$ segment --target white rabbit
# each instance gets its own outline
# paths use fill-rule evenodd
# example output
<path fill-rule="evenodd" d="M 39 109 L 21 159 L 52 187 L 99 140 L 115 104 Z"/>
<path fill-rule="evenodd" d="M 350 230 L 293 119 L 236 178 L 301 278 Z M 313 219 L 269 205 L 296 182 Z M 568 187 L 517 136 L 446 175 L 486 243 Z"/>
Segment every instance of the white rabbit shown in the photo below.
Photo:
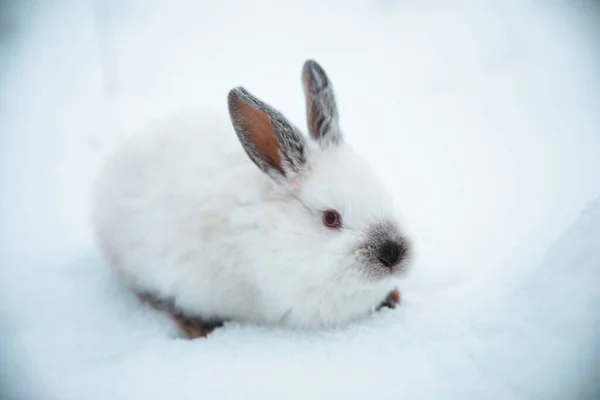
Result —
<path fill-rule="evenodd" d="M 241 87 L 231 90 L 228 95 L 229 119 L 223 124 L 216 117 L 198 116 L 173 118 L 132 139 L 110 157 L 95 185 L 92 218 L 99 244 L 113 268 L 140 297 L 166 306 L 189 337 L 202 336 L 224 321 L 231 320 L 248 323 L 305 329 L 338 326 L 365 316 L 386 302 L 397 303 L 396 285 L 411 261 L 411 244 L 400 226 L 392 199 L 365 161 L 345 143 L 338 121 L 338 114 L 332 86 L 325 72 L 314 60 L 304 63 L 302 77 L 306 98 L 309 138 L 305 136 L 280 113 Z M 196 323 L 202 333 L 193 335 L 188 328 Z"/>

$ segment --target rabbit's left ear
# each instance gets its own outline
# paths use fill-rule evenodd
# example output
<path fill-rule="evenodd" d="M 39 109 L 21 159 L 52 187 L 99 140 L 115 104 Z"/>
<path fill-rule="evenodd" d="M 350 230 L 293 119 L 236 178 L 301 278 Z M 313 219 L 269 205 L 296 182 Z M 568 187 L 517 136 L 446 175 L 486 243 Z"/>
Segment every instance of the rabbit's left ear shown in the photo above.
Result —
<path fill-rule="evenodd" d="M 231 90 L 228 95 L 228 104 L 230 117 L 239 140 L 248 156 L 259 169 L 278 182 L 287 182 L 305 167 L 307 156 L 307 150 L 304 136 L 278 111 L 254 96 L 241 86 Z"/>
<path fill-rule="evenodd" d="M 307 125 L 310 135 L 322 146 L 338 145 L 342 143 L 343 139 L 338 122 L 338 113 L 333 88 L 331 82 L 322 67 L 316 62 L 312 60 L 307 60 L 304 65 L 302 73 L 302 78 L 306 102 Z"/>

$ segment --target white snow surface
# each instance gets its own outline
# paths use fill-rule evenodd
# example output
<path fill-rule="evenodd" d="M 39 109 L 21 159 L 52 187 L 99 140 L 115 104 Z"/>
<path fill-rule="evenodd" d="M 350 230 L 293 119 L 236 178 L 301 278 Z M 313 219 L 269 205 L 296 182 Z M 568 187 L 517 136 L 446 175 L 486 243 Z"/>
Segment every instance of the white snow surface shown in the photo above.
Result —
<path fill-rule="evenodd" d="M 595 1 L 329 0 L 233 2 L 130 0 L 43 1 L 4 2 L 0 42 L 0 335 L 2 399 L 322 399 L 597 399 L 600 394 L 600 63 L 600 15 Z M 372 163 L 393 191 L 416 241 L 416 263 L 402 285 L 403 304 L 344 328 L 308 333 L 229 324 L 204 340 L 182 341 L 168 318 L 137 303 L 110 272 L 91 238 L 88 216 L 90 183 L 105 155 L 124 138 L 156 117 L 197 107 L 225 111 L 227 91 L 240 84 L 285 113 L 297 125 L 305 127 L 300 68 L 307 57 L 320 61 L 334 82 L 345 135 Z"/>

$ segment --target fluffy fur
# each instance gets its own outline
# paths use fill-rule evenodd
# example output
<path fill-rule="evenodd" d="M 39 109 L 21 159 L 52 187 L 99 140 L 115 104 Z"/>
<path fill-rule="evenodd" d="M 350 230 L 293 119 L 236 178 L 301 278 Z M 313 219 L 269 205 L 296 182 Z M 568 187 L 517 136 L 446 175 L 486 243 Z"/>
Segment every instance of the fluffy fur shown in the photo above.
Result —
<path fill-rule="evenodd" d="M 183 314 L 200 316 L 206 320 L 235 320 L 248 323 L 304 328 L 314 328 L 344 324 L 373 312 L 396 286 L 410 259 L 410 243 L 401 230 L 392 199 L 364 160 L 345 143 L 341 132 L 331 84 L 321 67 L 309 60 L 303 68 L 303 82 L 307 99 L 307 114 L 310 137 L 303 135 L 277 111 L 242 88 L 232 90 L 228 98 L 230 120 L 206 115 L 179 116 L 159 123 L 150 130 L 131 139 L 110 157 L 95 185 L 93 221 L 99 244 L 112 266 L 136 293 L 151 292 L 159 298 L 170 299 Z M 335 208 L 341 215 L 344 223 L 340 229 L 329 229 L 323 225 L 322 211 Z M 392 243 L 397 256 L 396 264 L 384 266 L 377 258 Z"/>

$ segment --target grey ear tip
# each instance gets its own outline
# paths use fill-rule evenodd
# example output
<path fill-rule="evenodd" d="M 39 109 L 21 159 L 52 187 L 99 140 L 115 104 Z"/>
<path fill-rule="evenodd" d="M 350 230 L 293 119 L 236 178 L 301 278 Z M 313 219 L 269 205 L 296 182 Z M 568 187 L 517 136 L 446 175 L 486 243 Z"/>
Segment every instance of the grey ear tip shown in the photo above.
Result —
<path fill-rule="evenodd" d="M 228 105 L 230 110 L 231 110 L 235 107 L 235 103 L 240 99 L 247 99 L 252 97 L 248 91 L 242 86 L 238 86 L 230 90 L 228 94 Z"/>
<path fill-rule="evenodd" d="M 303 69 L 303 78 L 313 77 L 317 77 L 325 81 L 328 81 L 328 77 L 323 68 L 318 62 L 313 59 L 307 59 L 304 64 Z"/>
<path fill-rule="evenodd" d="M 247 90 L 242 86 L 237 86 L 229 91 L 228 96 L 228 98 L 230 101 L 243 96 L 247 95 Z"/>
<path fill-rule="evenodd" d="M 304 64 L 304 69 L 313 68 L 319 65 L 314 59 L 307 59 Z"/>
<path fill-rule="evenodd" d="M 319 63 L 313 59 L 307 59 L 304 64 L 303 69 L 305 71 L 321 71 L 323 70 Z"/>

